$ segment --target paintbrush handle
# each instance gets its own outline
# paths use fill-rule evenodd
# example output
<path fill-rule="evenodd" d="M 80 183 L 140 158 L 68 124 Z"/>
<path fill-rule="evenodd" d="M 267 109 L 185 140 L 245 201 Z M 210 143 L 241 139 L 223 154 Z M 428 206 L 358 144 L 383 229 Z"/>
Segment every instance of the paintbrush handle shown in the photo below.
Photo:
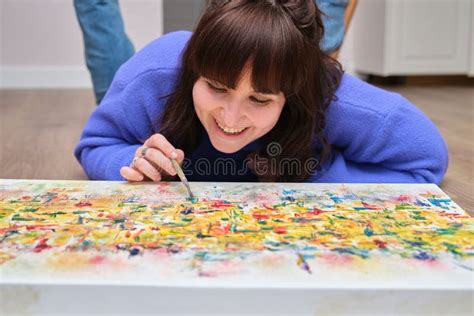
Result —
<path fill-rule="evenodd" d="M 172 164 L 176 171 L 178 176 L 183 184 L 186 188 L 191 199 L 195 198 L 194 197 L 193 193 L 191 192 L 189 184 L 186 178 L 182 169 L 175 159 L 171 159 Z"/>

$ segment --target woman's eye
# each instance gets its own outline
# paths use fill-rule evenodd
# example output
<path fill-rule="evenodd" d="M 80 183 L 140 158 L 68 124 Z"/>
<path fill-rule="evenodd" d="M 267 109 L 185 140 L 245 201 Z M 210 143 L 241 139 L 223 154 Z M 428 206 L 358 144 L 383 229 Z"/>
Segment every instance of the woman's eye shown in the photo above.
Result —
<path fill-rule="evenodd" d="M 252 101 L 259 104 L 266 104 L 270 102 L 270 100 L 262 100 L 254 97 L 250 97 L 251 101 Z"/>
<path fill-rule="evenodd" d="M 226 89 L 224 88 L 220 88 L 215 86 L 209 82 L 207 82 L 209 88 L 215 91 L 216 92 L 221 93 L 225 93 L 226 91 Z"/>

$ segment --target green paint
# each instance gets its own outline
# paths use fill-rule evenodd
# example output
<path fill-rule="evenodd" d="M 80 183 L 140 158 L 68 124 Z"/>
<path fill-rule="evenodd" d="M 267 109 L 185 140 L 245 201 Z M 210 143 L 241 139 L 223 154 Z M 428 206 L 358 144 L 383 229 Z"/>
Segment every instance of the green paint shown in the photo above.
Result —
<path fill-rule="evenodd" d="M 459 255 L 464 255 L 460 252 L 459 251 L 459 247 L 456 245 L 448 243 L 443 243 L 443 244 L 446 248 L 449 251 L 454 254 Z"/>
<path fill-rule="evenodd" d="M 426 220 L 426 218 L 422 216 L 421 217 L 421 212 L 419 211 L 413 211 L 411 215 L 409 216 L 412 218 L 416 220 Z"/>
<path fill-rule="evenodd" d="M 91 221 L 100 222 L 107 222 L 110 220 L 106 218 L 90 218 L 87 220 Z"/>
<path fill-rule="evenodd" d="M 413 209 L 413 206 L 409 205 L 411 204 L 404 203 L 400 203 L 395 206 L 395 210 L 409 210 Z"/>
<path fill-rule="evenodd" d="M 260 232 L 258 230 L 242 229 L 238 229 L 237 232 L 246 233 L 256 233 Z"/>
<path fill-rule="evenodd" d="M 26 207 L 22 209 L 21 208 L 20 212 L 33 212 L 33 213 L 37 211 L 38 209 L 39 208 Z"/>
<path fill-rule="evenodd" d="M 195 203 L 199 202 L 199 198 L 198 198 L 194 196 L 195 197 L 190 198 L 190 197 L 185 200 L 188 201 L 194 204 Z"/>
<path fill-rule="evenodd" d="M 67 214 L 67 213 L 59 211 L 58 212 L 48 213 L 43 213 L 39 214 L 38 212 L 38 215 L 45 215 L 49 216 L 53 218 L 55 218 L 59 215 L 62 215 Z"/>
<path fill-rule="evenodd" d="M 14 214 L 12 218 L 11 219 L 11 220 L 16 221 L 44 221 L 43 219 L 33 218 L 24 218 L 19 216 L 21 215 L 17 214 Z"/>

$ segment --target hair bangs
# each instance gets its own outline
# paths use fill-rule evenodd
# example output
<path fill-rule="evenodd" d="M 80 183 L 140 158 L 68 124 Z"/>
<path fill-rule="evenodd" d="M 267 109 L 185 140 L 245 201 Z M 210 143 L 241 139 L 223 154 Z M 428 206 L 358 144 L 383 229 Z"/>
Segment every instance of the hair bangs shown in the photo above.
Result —
<path fill-rule="evenodd" d="M 211 17 L 207 26 L 201 29 L 199 24 L 195 32 L 200 39 L 196 47 L 191 63 L 195 74 L 218 82 L 229 88 L 234 89 L 243 75 L 243 71 L 251 71 L 252 86 L 256 92 L 277 94 L 281 91 L 286 95 L 296 93 L 300 84 L 302 58 L 299 56 L 304 48 L 304 39 L 302 34 L 284 14 L 267 2 L 261 2 L 261 5 L 233 5 L 229 2 L 219 17 Z"/>

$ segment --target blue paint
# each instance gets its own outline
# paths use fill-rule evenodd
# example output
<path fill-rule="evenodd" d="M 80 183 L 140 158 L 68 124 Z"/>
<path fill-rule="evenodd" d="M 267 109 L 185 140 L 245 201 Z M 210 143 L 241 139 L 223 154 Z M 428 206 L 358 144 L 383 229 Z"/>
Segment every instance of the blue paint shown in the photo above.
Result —
<path fill-rule="evenodd" d="M 415 258 L 419 260 L 424 260 L 422 261 L 431 260 L 435 260 L 436 258 L 436 257 L 425 252 L 420 252 L 416 254 L 415 253 L 414 258 Z"/>
<path fill-rule="evenodd" d="M 180 213 L 184 215 L 188 215 L 194 213 L 193 210 L 194 212 L 193 208 L 189 207 L 190 208 L 187 208 L 181 211 Z"/>
<path fill-rule="evenodd" d="M 416 241 L 404 240 L 404 241 L 413 247 L 420 247 L 426 244 L 425 243 L 425 242 Z"/>
<path fill-rule="evenodd" d="M 424 207 L 429 207 L 432 205 L 423 202 L 417 199 L 415 203 L 416 205 Z"/>
<path fill-rule="evenodd" d="M 453 202 L 452 201 L 451 199 L 435 198 L 430 198 L 428 199 L 430 203 L 438 207 L 445 208 L 443 209 L 448 209 L 449 205 Z"/>
<path fill-rule="evenodd" d="M 133 256 L 138 255 L 140 252 L 141 251 L 137 248 L 131 248 L 129 251 L 130 255 Z"/>
<path fill-rule="evenodd" d="M 374 235 L 374 232 L 370 229 L 371 228 L 367 226 L 364 230 L 364 234 L 369 237 L 370 237 Z"/>

